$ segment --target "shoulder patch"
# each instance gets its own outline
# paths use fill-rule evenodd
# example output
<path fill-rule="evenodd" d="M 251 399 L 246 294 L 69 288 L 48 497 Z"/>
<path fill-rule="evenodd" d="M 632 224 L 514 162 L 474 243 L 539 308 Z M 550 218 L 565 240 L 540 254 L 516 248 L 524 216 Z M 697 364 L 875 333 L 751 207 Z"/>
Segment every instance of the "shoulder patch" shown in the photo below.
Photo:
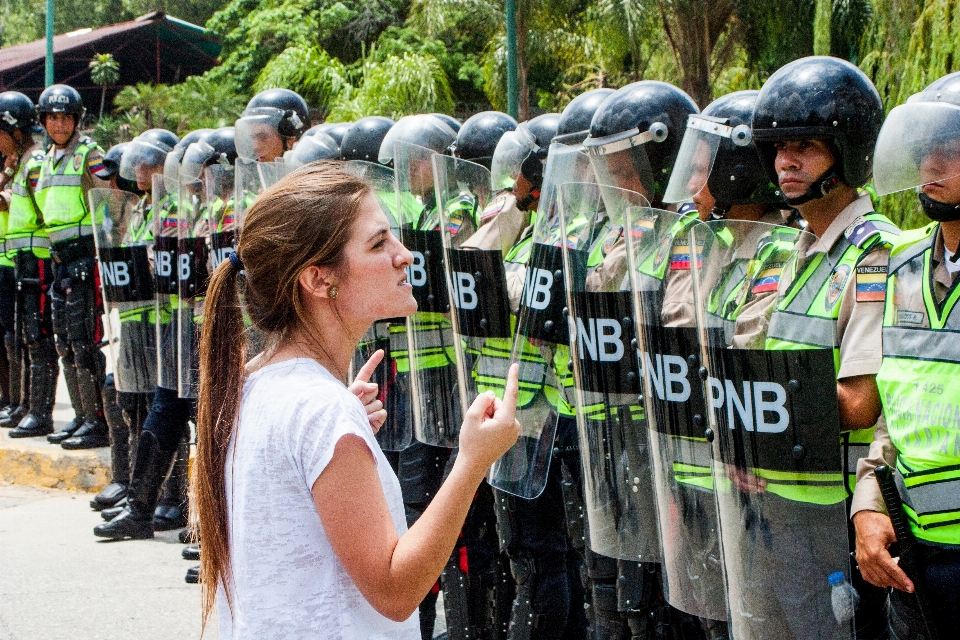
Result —
<path fill-rule="evenodd" d="M 756 295 L 773 292 L 777 291 L 784 264 L 782 263 L 772 263 L 763 265 L 762 269 L 757 275 L 751 287 L 751 294 Z"/>
<path fill-rule="evenodd" d="M 841 264 L 834 270 L 829 279 L 828 283 L 828 287 L 824 301 L 825 310 L 828 311 L 833 308 L 842 295 L 851 271 L 850 266 L 846 264 Z"/>
<path fill-rule="evenodd" d="M 690 236 L 685 233 L 682 237 L 676 238 L 672 243 L 670 263 L 669 268 L 672 270 L 689 270 L 691 267 L 692 253 L 693 249 L 690 245 Z"/>
<path fill-rule="evenodd" d="M 858 248 L 864 248 L 874 238 L 880 236 L 880 231 L 874 223 L 870 221 L 859 218 L 856 222 L 845 230 L 844 234 L 849 242 Z"/>
<path fill-rule="evenodd" d="M 885 300 L 886 290 L 887 266 L 860 266 L 856 268 L 856 302 L 881 302 Z"/>
<path fill-rule="evenodd" d="M 482 212 L 480 217 L 481 221 L 486 221 L 496 216 L 504 210 L 508 200 L 508 196 L 499 196 L 487 205 Z"/>

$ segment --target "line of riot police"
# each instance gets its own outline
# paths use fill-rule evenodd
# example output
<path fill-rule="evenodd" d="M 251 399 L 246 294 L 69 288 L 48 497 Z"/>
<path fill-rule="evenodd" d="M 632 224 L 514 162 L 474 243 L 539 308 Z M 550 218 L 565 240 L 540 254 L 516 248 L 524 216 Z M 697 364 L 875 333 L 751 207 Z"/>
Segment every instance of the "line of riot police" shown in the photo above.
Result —
<path fill-rule="evenodd" d="M 488 473 L 447 567 L 419 610 L 423 638 L 433 638 L 437 597 L 443 591 L 448 638 L 674 638 L 923 638 L 914 603 L 902 592 L 888 600 L 888 587 L 907 583 L 877 577 L 891 538 L 872 478 L 876 464 L 898 465 L 915 536 L 926 545 L 944 593 L 959 580 L 952 499 L 926 477 L 953 486 L 958 450 L 931 457 L 920 444 L 929 422 L 896 375 L 916 378 L 914 395 L 953 387 L 956 356 L 929 357 L 930 330 L 953 331 L 955 230 L 960 176 L 960 86 L 952 75 L 885 118 L 878 94 L 863 72 L 839 59 L 815 57 L 789 63 L 757 90 L 725 95 L 701 110 L 681 89 L 656 80 L 585 92 L 563 110 L 519 124 L 501 112 L 484 112 L 461 122 L 433 113 L 308 128 L 308 105 L 292 91 L 272 90 L 256 95 L 234 127 L 193 132 L 181 139 L 152 130 L 105 156 L 116 164 L 115 189 L 85 189 L 85 219 L 21 230 L 12 209 L 5 242 L 18 285 L 14 314 L 0 309 L 9 340 L 10 385 L 31 407 L 47 402 L 46 369 L 34 371 L 55 336 L 81 422 L 68 428 L 83 438 L 89 416 L 101 417 L 113 447 L 114 483 L 93 501 L 108 520 L 95 535 L 118 539 L 151 537 L 162 519 L 161 484 L 176 484 L 195 408 L 198 340 L 207 274 L 232 253 L 245 213 L 264 189 L 302 164 L 338 161 L 369 182 L 396 233 L 415 257 L 408 271 L 419 309 L 412 317 L 379 321 L 365 335 L 354 360 L 358 368 L 380 349 L 385 355 L 373 378 L 388 417 L 376 436 L 399 477 L 409 525 L 428 506 L 456 455 L 461 408 L 485 391 L 502 392 L 510 363 L 520 363 L 519 441 Z M 882 194 L 921 186 L 921 203 L 936 224 L 907 236 L 874 208 L 867 186 L 873 175 Z M 91 350 L 95 304 L 102 304 L 115 372 L 100 408 L 86 389 L 103 368 Z M 939 285 L 910 303 L 888 297 L 888 264 L 920 274 L 936 271 Z M 71 172 L 43 173 L 48 156 L 23 154 L 41 168 L 35 184 L 27 160 L 12 193 L 76 182 Z M 23 292 L 50 286 L 54 320 L 44 332 L 43 307 Z M 42 237 L 47 237 L 59 270 L 46 281 Z M 935 624 L 945 629 L 959 615 L 948 597 Z M 95 240 L 98 263 L 83 262 L 82 244 Z M 31 364 L 29 383 L 12 380 L 27 355 Z M 10 283 L 9 265 L 0 265 L 0 283 Z"/>

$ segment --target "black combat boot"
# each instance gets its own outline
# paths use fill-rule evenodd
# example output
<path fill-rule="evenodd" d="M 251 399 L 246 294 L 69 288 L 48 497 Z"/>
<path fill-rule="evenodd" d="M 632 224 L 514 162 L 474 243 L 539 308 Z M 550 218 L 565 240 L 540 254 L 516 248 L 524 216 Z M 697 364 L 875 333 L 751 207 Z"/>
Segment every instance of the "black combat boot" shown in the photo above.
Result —
<path fill-rule="evenodd" d="M 122 513 L 109 522 L 94 528 L 94 534 L 99 537 L 118 539 L 143 539 L 152 538 L 154 534 L 153 515 L 156 506 L 161 485 L 173 461 L 176 450 L 162 451 L 156 437 L 152 432 L 144 431 L 139 439 L 133 475 L 128 491 L 127 504 Z"/>
<path fill-rule="evenodd" d="M 42 338 L 30 346 L 30 376 L 29 380 L 30 396 L 29 412 L 9 434 L 10 438 L 36 437 L 53 433 L 53 421 L 52 414 L 55 398 L 59 367 L 52 337 L 42 337 Z"/>
<path fill-rule="evenodd" d="M 71 450 L 95 448 L 109 446 L 109 430 L 104 415 L 104 409 L 101 391 L 104 376 L 99 375 L 101 368 L 93 369 L 77 366 L 77 380 L 86 421 L 72 436 L 62 442 L 61 446 L 65 449 Z M 99 363 L 100 353 L 90 356 L 95 363 Z"/>
<path fill-rule="evenodd" d="M 182 439 L 177 451 L 177 456 L 170 473 L 163 485 L 161 497 L 154 513 L 154 531 L 165 531 L 184 528 L 187 524 L 187 480 L 190 448 L 187 439 Z"/>
<path fill-rule="evenodd" d="M 64 364 L 62 369 L 68 393 L 75 416 L 63 429 L 47 436 L 47 440 L 53 444 L 60 444 L 75 434 L 85 422 L 85 418 L 79 391 L 77 384 L 77 376 L 75 366 L 71 364 Z"/>
<path fill-rule="evenodd" d="M 6 416 L 0 419 L 0 428 L 15 428 L 28 412 L 29 408 L 29 361 L 22 346 L 13 334 L 7 334 L 4 338 L 6 351 L 10 365 L 10 385 L 11 405 L 6 408 Z"/>
<path fill-rule="evenodd" d="M 106 382 L 104 386 L 104 415 L 109 428 L 111 455 L 112 481 L 90 501 L 90 507 L 97 511 L 114 506 L 126 496 L 130 478 L 129 451 L 130 428 L 124 418 L 124 414 L 117 402 L 117 395 L 112 374 L 107 376 Z"/>

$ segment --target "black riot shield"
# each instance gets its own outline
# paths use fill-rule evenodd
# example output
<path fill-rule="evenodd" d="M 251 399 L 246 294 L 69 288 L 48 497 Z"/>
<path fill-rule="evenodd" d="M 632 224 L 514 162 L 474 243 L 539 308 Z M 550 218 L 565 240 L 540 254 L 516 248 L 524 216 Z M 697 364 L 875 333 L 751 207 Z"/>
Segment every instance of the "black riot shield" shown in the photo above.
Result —
<path fill-rule="evenodd" d="M 153 212 L 152 218 L 154 287 L 155 292 L 154 315 L 157 373 L 157 386 L 175 391 L 178 387 L 177 333 L 178 279 L 178 236 L 180 223 L 179 182 L 166 176 L 154 175 L 152 192 Z"/>
<path fill-rule="evenodd" d="M 649 207 L 642 195 L 594 184 L 568 183 L 559 186 L 558 198 L 564 241 L 563 261 L 569 318 L 570 350 L 577 409 L 577 418 L 591 549 L 600 555 L 640 562 L 658 562 L 660 555 L 646 422 L 641 395 L 641 382 L 632 299 L 627 273 L 624 218 L 626 206 Z"/>
<path fill-rule="evenodd" d="M 849 585 L 850 573 L 843 466 L 833 351 L 822 348 L 791 350 L 766 335 L 770 315 L 777 298 L 803 282 L 793 276 L 801 270 L 813 237 L 793 229 L 746 222 L 722 221 L 691 229 L 694 244 L 703 247 L 701 264 L 693 263 L 702 364 L 700 372 L 706 392 L 707 440 L 712 444 L 713 474 L 728 595 L 729 621 L 733 637 L 746 639 L 779 638 L 834 640 L 853 638 L 852 610 L 831 605 L 832 582 L 841 576 Z M 803 316 L 780 317 L 777 322 L 806 322 Z"/>
<path fill-rule="evenodd" d="M 545 487 L 554 447 L 558 417 L 575 415 L 572 387 L 574 377 L 568 367 L 570 356 L 563 272 L 563 236 L 556 201 L 556 185 L 568 182 L 590 182 L 593 176 L 589 160 L 580 147 L 553 143 L 549 152 L 533 234 L 528 245 L 517 245 L 525 255 L 508 256 L 508 270 L 508 289 L 511 277 L 523 282 L 516 311 L 516 329 L 511 350 L 511 359 L 519 364 L 520 394 L 516 417 L 524 428 L 517 443 L 492 467 L 489 480 L 494 487 L 520 497 L 530 499 L 538 497 Z"/>
<path fill-rule="evenodd" d="M 452 448 L 456 446 L 462 417 L 456 365 L 456 353 L 444 265 L 443 242 L 440 227 L 440 209 L 434 183 L 431 159 L 435 152 L 430 149 L 396 141 L 394 155 L 396 204 L 394 213 L 400 221 L 400 239 L 413 256 L 413 262 L 407 270 L 419 311 L 407 319 L 409 345 L 407 367 L 397 367 L 410 375 L 413 392 L 414 427 L 417 440 L 430 445 Z"/>
<path fill-rule="evenodd" d="M 133 193 L 109 189 L 91 189 L 87 195 L 91 210 L 97 212 L 93 222 L 99 267 L 101 290 L 105 309 L 109 322 L 105 323 L 110 343 L 116 387 L 118 391 L 130 393 L 151 393 L 157 385 L 156 336 L 153 319 L 155 299 L 153 270 L 150 264 L 152 249 L 151 207 L 147 197 L 138 199 Z"/>
<path fill-rule="evenodd" d="M 210 180 L 210 174 L 205 171 L 200 180 L 181 181 L 180 188 L 177 257 L 177 345 L 178 395 L 183 398 L 196 398 L 199 383 L 198 368 L 199 339 L 203 313 L 203 304 L 210 271 L 210 259 L 209 242 L 212 229 L 210 210 L 211 206 L 223 206 L 207 201 L 204 181 Z"/>
<path fill-rule="evenodd" d="M 713 487 L 711 445 L 706 438 L 706 412 L 705 397 L 699 371 L 700 348 L 696 325 L 696 311 L 691 263 L 699 259 L 700 249 L 691 242 L 691 229 L 700 222 L 695 213 L 684 215 L 656 209 L 626 208 L 628 270 L 633 294 L 644 381 L 644 392 L 655 494 L 663 553 L 664 595 L 671 606 L 704 619 L 723 620 L 727 618 L 718 525 Z"/>
<path fill-rule="evenodd" d="M 412 391 L 409 370 L 407 329 L 405 317 L 375 322 L 361 341 L 354 356 L 350 378 L 354 377 L 361 366 L 380 348 L 385 355 L 370 380 L 378 385 L 379 398 L 387 412 L 387 418 L 375 436 L 384 451 L 400 451 L 412 444 L 414 418 L 411 405 Z M 381 165 L 363 161 L 349 161 L 344 164 L 345 169 L 360 177 L 370 185 L 390 224 L 392 232 L 399 236 L 399 218 L 396 214 L 395 178 L 393 170 Z"/>
<path fill-rule="evenodd" d="M 511 320 L 502 246 L 498 231 L 482 234 L 474 233 L 477 227 L 471 223 L 492 198 L 490 170 L 480 165 L 437 153 L 432 158 L 437 199 L 440 204 L 440 226 L 445 258 L 444 263 L 451 313 L 461 407 L 468 407 L 481 392 L 492 391 L 502 398 L 511 359 L 510 354 L 512 341 Z"/>

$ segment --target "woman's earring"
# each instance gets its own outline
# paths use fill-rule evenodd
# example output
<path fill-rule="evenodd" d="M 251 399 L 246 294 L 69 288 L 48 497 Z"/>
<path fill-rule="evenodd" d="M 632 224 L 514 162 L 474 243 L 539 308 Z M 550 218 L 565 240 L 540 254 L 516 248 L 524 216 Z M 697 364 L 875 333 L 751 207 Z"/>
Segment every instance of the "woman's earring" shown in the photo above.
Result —
<path fill-rule="evenodd" d="M 337 298 L 338 292 L 338 291 L 337 287 L 333 286 L 331 286 L 328 292 L 328 298 L 333 299 Z"/>

